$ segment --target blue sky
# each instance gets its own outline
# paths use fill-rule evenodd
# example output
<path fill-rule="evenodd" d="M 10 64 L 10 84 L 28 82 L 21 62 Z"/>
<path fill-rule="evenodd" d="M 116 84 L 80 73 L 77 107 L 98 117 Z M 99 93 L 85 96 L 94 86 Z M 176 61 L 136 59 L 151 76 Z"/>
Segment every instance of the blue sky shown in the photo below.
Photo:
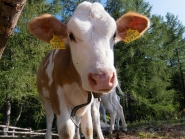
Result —
<path fill-rule="evenodd" d="M 176 16 L 178 16 L 178 18 L 185 27 L 185 0 L 145 0 L 145 2 L 149 2 L 149 3 L 152 7 L 152 14 L 155 14 L 165 16 L 167 12 L 168 12 Z"/>
<path fill-rule="evenodd" d="M 185 27 L 185 0 L 144 0 L 145 2 L 149 2 L 149 3 L 152 7 L 152 14 L 155 14 L 165 16 L 168 12 L 176 16 L 178 16 L 178 18 Z M 104 4 L 106 1 L 107 0 L 102 0 L 100 1 Z"/>

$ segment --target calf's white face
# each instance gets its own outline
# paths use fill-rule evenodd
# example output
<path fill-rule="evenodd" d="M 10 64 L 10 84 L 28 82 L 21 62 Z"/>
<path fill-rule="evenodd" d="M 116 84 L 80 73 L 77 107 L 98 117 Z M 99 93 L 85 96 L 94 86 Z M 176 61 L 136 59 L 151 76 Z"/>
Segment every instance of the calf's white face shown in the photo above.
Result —
<path fill-rule="evenodd" d="M 70 47 L 71 54 L 73 63 L 75 68 L 79 74 L 83 89 L 88 91 L 99 92 L 108 92 L 114 88 L 117 84 L 117 78 L 116 71 L 114 67 L 114 62 L 113 47 L 115 40 L 118 41 L 123 40 L 128 29 L 137 30 L 141 34 L 143 34 L 149 26 L 149 22 L 148 18 L 142 15 L 135 13 L 130 12 L 126 14 L 121 17 L 115 22 L 113 18 L 106 12 L 101 4 L 94 2 L 96 3 L 82 2 L 76 9 L 73 15 L 66 25 L 64 24 L 54 17 L 48 14 L 41 15 L 30 22 L 28 26 L 30 32 L 38 38 L 44 41 L 49 42 L 52 38 L 53 33 L 59 37 L 59 38 L 65 42 L 67 47 Z M 65 49 L 60 51 L 66 51 Z"/>
<path fill-rule="evenodd" d="M 94 91 L 109 91 L 117 85 L 117 81 L 116 74 L 113 62 L 114 61 L 113 52 L 114 39 L 114 35 L 116 31 L 116 23 L 113 18 L 109 15 L 99 3 L 93 3 L 84 2 L 77 7 L 73 15 L 67 24 L 67 26 L 69 37 L 69 42 L 73 61 L 74 65 L 81 77 L 82 83 L 83 88 L 87 90 Z"/>

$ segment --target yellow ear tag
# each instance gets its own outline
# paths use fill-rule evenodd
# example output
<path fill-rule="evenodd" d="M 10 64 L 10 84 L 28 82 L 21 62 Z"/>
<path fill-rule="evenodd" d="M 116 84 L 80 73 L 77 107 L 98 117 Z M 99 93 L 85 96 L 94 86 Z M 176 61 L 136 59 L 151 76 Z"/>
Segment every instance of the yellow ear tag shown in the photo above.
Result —
<path fill-rule="evenodd" d="M 140 37 L 140 32 L 139 34 L 138 30 L 133 30 L 129 28 L 126 32 L 126 35 L 124 40 L 123 41 L 127 43 L 128 43 Z"/>
<path fill-rule="evenodd" d="M 53 37 L 50 41 L 50 45 L 52 49 L 66 49 L 64 42 L 57 36 L 53 34 Z"/>

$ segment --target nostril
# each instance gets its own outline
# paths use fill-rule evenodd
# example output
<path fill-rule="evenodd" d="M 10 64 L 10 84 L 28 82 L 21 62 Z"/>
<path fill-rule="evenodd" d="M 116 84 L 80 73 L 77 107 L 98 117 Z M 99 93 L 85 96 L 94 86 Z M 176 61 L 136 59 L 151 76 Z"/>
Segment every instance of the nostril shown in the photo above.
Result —
<path fill-rule="evenodd" d="M 88 74 L 90 75 L 88 76 L 90 84 L 94 86 L 98 83 L 96 81 L 93 77 L 92 74 Z"/>
<path fill-rule="evenodd" d="M 109 72 L 109 74 L 105 73 L 90 73 L 88 76 L 88 80 L 90 85 L 93 90 L 97 91 L 104 90 L 111 90 L 114 84 L 114 81 L 115 77 L 114 73 L 110 74 Z M 106 92 L 108 91 L 104 91 Z"/>
<path fill-rule="evenodd" d="M 110 83 L 113 83 L 114 81 L 114 75 L 115 77 L 114 72 L 110 80 Z"/>

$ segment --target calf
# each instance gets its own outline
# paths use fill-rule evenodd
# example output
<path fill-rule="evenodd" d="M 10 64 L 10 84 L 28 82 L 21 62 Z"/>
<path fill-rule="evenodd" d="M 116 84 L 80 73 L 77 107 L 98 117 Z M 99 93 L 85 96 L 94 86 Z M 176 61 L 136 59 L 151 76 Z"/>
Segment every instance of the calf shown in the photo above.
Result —
<path fill-rule="evenodd" d="M 91 106 L 91 110 L 93 122 L 95 124 L 96 132 L 97 130 L 97 135 L 99 139 L 104 139 L 103 136 L 101 129 L 100 120 L 100 112 L 102 115 L 103 119 L 107 125 L 106 114 L 106 109 L 108 109 L 108 111 L 110 114 L 110 118 L 111 122 L 109 130 L 109 131 L 111 134 L 114 129 L 114 125 L 116 117 L 117 114 L 117 120 L 116 122 L 118 130 L 119 130 L 119 121 L 121 117 L 123 131 L 127 131 L 127 127 L 124 116 L 123 110 L 121 105 L 120 104 L 120 98 L 116 93 L 116 88 L 114 88 L 110 93 L 101 95 L 101 97 L 100 95 L 101 101 L 97 100 L 99 99 L 94 99 L 94 101 Z M 117 87 L 121 95 L 130 99 L 126 94 L 124 94 L 119 85 L 119 83 Z"/>
<path fill-rule="evenodd" d="M 71 119 L 70 113 L 71 108 L 87 102 L 88 95 L 88 91 L 99 93 L 109 93 L 117 84 L 117 77 L 114 65 L 113 48 L 114 43 L 125 39 L 126 35 L 127 29 L 137 30 L 141 35 L 145 32 L 149 25 L 149 20 L 144 16 L 131 12 L 124 15 L 115 22 L 113 18 L 105 11 L 102 5 L 96 2 L 94 3 L 84 2 L 79 4 L 67 24 L 62 23 L 56 18 L 49 14 L 45 14 L 37 17 L 29 23 L 28 28 L 30 32 L 39 39 L 48 43 L 52 40 L 52 37 L 57 38 L 58 43 L 54 45 L 59 46 L 63 49 L 56 49 L 47 54 L 41 63 L 37 75 L 37 88 L 45 110 L 46 112 L 47 126 L 46 139 L 51 139 L 51 130 L 54 113 L 56 114 L 57 120 L 57 125 L 59 137 L 61 139 L 72 139 L 75 133 L 75 126 Z M 81 129 L 86 139 L 93 139 L 93 130 L 91 114 L 91 104 L 93 101 L 93 97 L 89 103 L 89 104 L 77 110 L 76 114 L 81 117 Z"/>
<path fill-rule="evenodd" d="M 113 91 L 108 94 L 104 94 L 101 96 L 100 113 L 102 114 L 103 120 L 104 120 L 106 124 L 107 123 L 106 116 L 106 108 L 110 114 L 110 119 L 111 123 L 110 124 L 109 131 L 111 134 L 114 129 L 114 127 L 115 119 L 116 119 L 117 128 L 119 129 L 119 121 L 121 117 L 121 119 L 123 131 L 127 131 L 127 127 L 124 116 L 123 110 L 121 105 L 120 104 L 120 98 L 116 93 L 116 87 Z M 126 96 L 122 91 L 119 86 L 118 84 L 117 88 L 118 88 L 120 93 L 124 96 Z M 117 115 L 117 120 L 116 118 Z M 108 102 L 110 103 L 107 103 Z"/>
<path fill-rule="evenodd" d="M 94 99 L 93 104 L 92 102 L 91 109 L 92 119 L 96 129 L 97 135 L 99 139 L 104 139 L 103 134 L 101 129 L 100 118 L 100 113 L 101 113 L 106 124 L 107 124 L 106 117 L 106 110 L 108 107 L 108 110 L 111 116 L 111 125 L 109 130 L 110 134 L 114 128 L 115 116 L 117 115 L 117 121 L 116 121 L 118 129 L 119 129 L 119 123 L 120 117 L 118 115 L 120 115 L 123 120 L 122 119 L 123 126 L 124 124 L 123 130 L 126 131 L 127 131 L 126 121 L 125 123 L 125 121 L 123 112 L 122 107 L 119 103 L 120 103 L 120 98 L 116 93 L 116 87 L 115 89 L 114 89 L 110 93 L 101 95 L 101 99 L 104 101 L 102 101 L 101 102 L 99 98 Z M 79 128 L 75 128 L 77 129 L 76 132 L 75 137 L 76 135 L 76 139 L 80 139 Z M 124 94 L 119 86 L 119 84 L 117 87 L 123 96 L 127 97 L 128 96 Z M 77 120 L 78 126 L 80 125 L 80 119 Z M 105 103 L 106 99 L 107 99 L 109 103 Z M 106 107 L 102 104 L 104 103 L 106 106 Z M 80 118 L 76 116 L 75 118 Z M 116 96 L 117 98 L 117 99 L 115 98 Z M 121 112 L 118 112 L 119 111 Z"/>
<path fill-rule="evenodd" d="M 100 109 L 100 103 L 99 99 L 95 98 L 97 99 L 94 99 L 94 101 L 91 106 L 92 119 L 95 126 L 97 135 L 99 139 L 104 139 L 103 134 L 101 129 L 100 116 L 99 107 Z"/>

